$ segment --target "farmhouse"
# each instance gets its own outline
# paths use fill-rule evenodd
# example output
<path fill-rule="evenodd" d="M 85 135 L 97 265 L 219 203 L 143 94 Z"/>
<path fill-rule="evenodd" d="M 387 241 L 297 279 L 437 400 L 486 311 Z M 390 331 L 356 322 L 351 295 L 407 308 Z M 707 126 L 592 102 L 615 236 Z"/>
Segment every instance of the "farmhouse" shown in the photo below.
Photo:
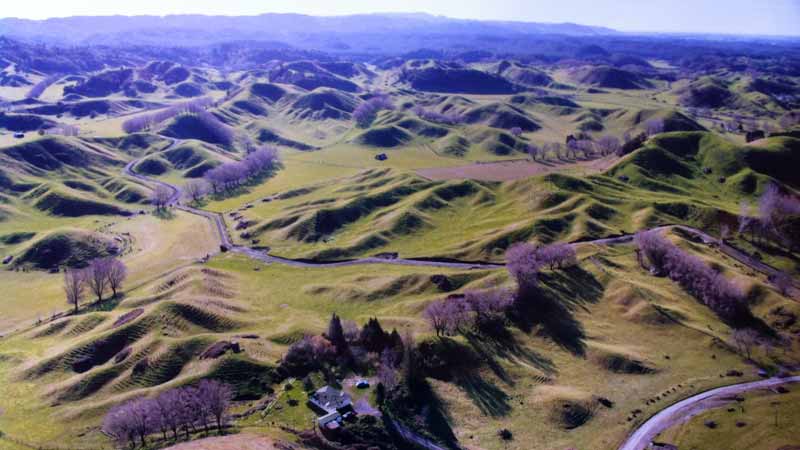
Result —
<path fill-rule="evenodd" d="M 326 413 L 317 419 L 319 426 L 333 429 L 338 427 L 342 418 L 353 413 L 352 401 L 349 395 L 328 385 L 319 389 L 309 397 L 309 402 L 316 408 Z"/>

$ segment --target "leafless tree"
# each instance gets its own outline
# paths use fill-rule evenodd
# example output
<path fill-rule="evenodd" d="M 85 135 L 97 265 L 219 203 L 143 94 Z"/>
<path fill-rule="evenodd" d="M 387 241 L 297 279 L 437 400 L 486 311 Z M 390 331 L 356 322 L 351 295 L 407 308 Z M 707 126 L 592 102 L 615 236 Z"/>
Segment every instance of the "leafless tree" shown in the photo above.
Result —
<path fill-rule="evenodd" d="M 118 292 L 121 288 L 124 281 L 127 277 L 127 267 L 119 258 L 109 258 L 107 275 L 108 279 L 108 285 L 112 291 L 112 296 L 115 298 Z"/>
<path fill-rule="evenodd" d="M 89 265 L 85 271 L 87 284 L 92 293 L 96 296 L 98 302 L 103 301 L 103 295 L 108 287 L 108 283 L 110 266 L 110 260 L 106 258 L 98 258 L 91 261 Z"/>
<path fill-rule="evenodd" d="M 200 201 L 207 193 L 209 188 L 207 183 L 202 180 L 192 180 L 187 183 L 184 187 L 184 192 L 188 199 L 196 203 Z"/>
<path fill-rule="evenodd" d="M 759 334 L 753 329 L 748 328 L 746 329 L 739 329 L 733 332 L 731 337 L 735 346 L 739 349 L 740 352 L 745 354 L 748 359 L 752 359 L 752 350 L 759 342 Z"/>
<path fill-rule="evenodd" d="M 542 152 L 541 148 L 537 145 L 533 143 L 529 143 L 526 147 L 527 152 L 530 156 L 533 161 L 536 161 L 538 156 L 542 153 Z"/>
<path fill-rule="evenodd" d="M 606 135 L 597 140 L 596 147 L 600 152 L 603 156 L 615 153 L 619 151 L 621 147 L 621 142 L 616 136 Z"/>
<path fill-rule="evenodd" d="M 127 403 L 112 407 L 105 415 L 101 430 L 107 435 L 112 437 L 120 446 L 124 446 L 127 442 L 132 448 L 135 447 L 135 440 L 136 436 L 128 409 L 130 409 Z"/>
<path fill-rule="evenodd" d="M 167 187 L 162 185 L 158 185 L 152 192 L 150 198 L 151 203 L 155 206 L 157 210 L 161 210 L 165 209 L 171 198 L 173 194 L 172 190 Z"/>
<path fill-rule="evenodd" d="M 213 416 L 217 426 L 219 434 L 221 435 L 224 418 L 232 398 L 232 389 L 227 385 L 215 380 L 202 380 L 197 389 L 198 399 L 202 409 L 206 411 Z"/>
<path fill-rule="evenodd" d="M 384 350 L 381 354 L 380 364 L 377 373 L 379 381 L 383 384 L 386 390 L 392 390 L 397 384 L 397 375 L 395 365 L 395 363 L 399 357 L 394 349 L 389 348 Z"/>
<path fill-rule="evenodd" d="M 85 274 L 83 270 L 69 268 L 65 271 L 64 278 L 64 288 L 68 303 L 74 306 L 76 315 L 79 308 L 79 303 L 85 293 L 86 281 Z"/>

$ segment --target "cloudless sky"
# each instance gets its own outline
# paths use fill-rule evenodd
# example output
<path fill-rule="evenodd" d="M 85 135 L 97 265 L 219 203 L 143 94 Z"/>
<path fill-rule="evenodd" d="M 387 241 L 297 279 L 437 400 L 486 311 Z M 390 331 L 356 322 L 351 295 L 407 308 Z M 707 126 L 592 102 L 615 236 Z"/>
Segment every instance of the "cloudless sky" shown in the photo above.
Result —
<path fill-rule="evenodd" d="M 173 14 L 252 15 L 270 12 L 290 12 L 317 15 L 336 15 L 383 12 L 422 12 L 459 18 L 545 22 L 568 22 L 609 27 L 623 31 L 659 31 L 745 34 L 800 35 L 800 0 L 497 0 L 219 0 L 1 0 L 0 17 L 14 17 L 38 19 L 79 15 L 162 15 Z"/>

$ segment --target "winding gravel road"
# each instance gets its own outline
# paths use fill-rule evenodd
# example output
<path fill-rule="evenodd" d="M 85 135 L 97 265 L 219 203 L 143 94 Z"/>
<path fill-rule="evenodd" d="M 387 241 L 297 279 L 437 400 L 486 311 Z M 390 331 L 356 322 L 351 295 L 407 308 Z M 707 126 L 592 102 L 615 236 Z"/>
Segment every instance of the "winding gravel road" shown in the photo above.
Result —
<path fill-rule="evenodd" d="M 244 246 L 234 245 L 223 218 L 220 214 L 194 208 L 181 204 L 182 191 L 180 187 L 136 173 L 134 168 L 142 159 L 130 161 L 123 169 L 123 174 L 152 185 L 159 185 L 171 190 L 173 194 L 168 203 L 180 210 L 206 218 L 213 223 L 221 243 L 229 251 L 245 255 L 258 261 L 306 268 L 317 267 L 336 267 L 371 264 L 381 264 L 462 269 L 495 269 L 504 267 L 504 264 L 485 262 L 474 262 L 428 258 L 424 259 L 410 258 L 387 258 L 371 257 L 340 261 L 324 262 L 292 259 L 268 254 L 268 252 Z M 715 245 L 725 254 L 756 271 L 760 272 L 771 278 L 781 272 L 776 269 L 702 231 L 685 225 L 674 224 L 656 227 L 652 230 L 679 229 L 695 236 L 707 245 Z M 633 233 L 619 236 L 580 242 L 573 244 L 616 245 L 630 243 L 633 239 Z M 789 296 L 795 299 L 800 299 L 800 282 L 792 280 Z M 175 139 L 160 152 L 167 151 L 181 144 L 182 140 Z"/>
<path fill-rule="evenodd" d="M 345 261 L 327 262 L 318 262 L 290 259 L 268 254 L 268 252 L 247 247 L 234 245 L 223 218 L 220 214 L 194 208 L 181 204 L 182 191 L 179 187 L 136 173 L 134 168 L 140 160 L 133 160 L 124 167 L 125 175 L 152 185 L 160 185 L 173 191 L 169 203 L 180 210 L 207 218 L 214 226 L 221 243 L 229 251 L 245 255 L 257 261 L 307 268 L 320 267 L 336 267 L 371 264 L 383 264 L 460 269 L 494 269 L 504 267 L 503 264 L 397 258 L 393 259 L 370 257 Z M 643 450 L 649 445 L 654 437 L 668 428 L 708 409 L 716 407 L 727 397 L 752 390 L 773 387 L 784 384 L 800 382 L 800 375 L 789 378 L 776 378 L 733 385 L 715 389 L 690 397 L 664 409 L 649 419 L 630 435 L 618 450 Z M 694 236 L 707 245 L 715 245 L 725 254 L 754 270 L 771 277 L 780 272 L 776 269 L 700 230 L 683 225 L 666 225 L 652 229 L 659 230 L 679 229 Z M 581 242 L 580 244 L 606 245 L 610 246 L 631 243 L 634 236 L 629 234 L 620 236 Z M 800 292 L 800 283 L 794 279 L 790 296 L 797 299 Z M 162 151 L 168 150 L 180 144 L 181 140 L 175 140 Z"/>
<path fill-rule="evenodd" d="M 626 441 L 620 446 L 618 450 L 644 450 L 658 434 L 707 410 L 717 408 L 733 401 L 732 397 L 745 392 L 761 389 L 773 388 L 781 385 L 800 382 L 800 376 L 785 378 L 771 378 L 763 380 L 732 385 L 713 389 L 682 400 L 662 410 L 650 418 L 628 437 Z"/>
<path fill-rule="evenodd" d="M 504 267 L 503 264 L 484 262 L 474 262 L 428 259 L 418 259 L 369 257 L 350 260 L 327 262 L 319 262 L 286 258 L 271 255 L 264 251 L 244 246 L 234 245 L 221 214 L 198 209 L 181 204 L 182 191 L 180 187 L 149 177 L 137 173 L 134 169 L 141 159 L 130 161 L 123 169 L 124 175 L 137 179 L 147 184 L 162 186 L 174 192 L 167 203 L 179 210 L 204 217 L 210 221 L 214 226 L 221 244 L 229 251 L 245 255 L 253 259 L 266 263 L 273 263 L 305 268 L 320 267 L 337 267 L 372 264 L 380 264 L 461 269 L 495 269 Z M 164 148 L 162 152 L 179 145 L 182 141 L 174 139 L 171 144 Z"/>

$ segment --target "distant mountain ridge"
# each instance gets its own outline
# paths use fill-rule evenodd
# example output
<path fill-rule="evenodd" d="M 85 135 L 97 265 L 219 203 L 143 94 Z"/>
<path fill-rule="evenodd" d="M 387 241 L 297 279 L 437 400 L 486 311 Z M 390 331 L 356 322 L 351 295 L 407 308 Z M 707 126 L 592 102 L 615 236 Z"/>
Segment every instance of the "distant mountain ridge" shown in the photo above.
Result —
<path fill-rule="evenodd" d="M 568 23 L 556 24 L 508 21 L 491 21 L 456 19 L 420 13 L 371 14 L 324 17 L 296 14 L 277 14 L 272 13 L 255 16 L 217 16 L 195 15 L 145 16 L 104 16 L 92 17 L 82 16 L 36 20 L 10 18 L 0 19 L 0 36 L 39 42 L 80 45 L 151 45 L 162 42 L 167 36 L 173 45 L 196 46 L 241 40 L 264 41 L 279 41 L 302 48 L 319 48 L 321 44 L 327 44 L 335 49 L 337 45 L 343 49 L 351 47 L 350 39 L 354 36 L 417 36 L 428 35 L 451 36 L 489 36 L 509 38 L 530 35 L 594 36 L 618 34 L 613 29 Z"/>

